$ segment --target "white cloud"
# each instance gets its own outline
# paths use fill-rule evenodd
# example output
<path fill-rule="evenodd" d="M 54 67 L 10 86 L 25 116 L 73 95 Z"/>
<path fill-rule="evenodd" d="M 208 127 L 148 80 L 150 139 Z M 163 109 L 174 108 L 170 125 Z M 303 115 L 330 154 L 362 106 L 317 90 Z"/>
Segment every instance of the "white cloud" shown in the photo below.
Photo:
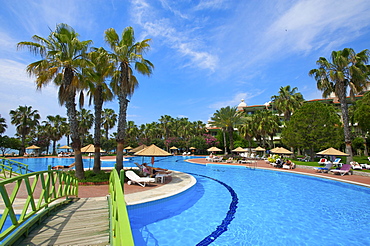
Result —
<path fill-rule="evenodd" d="M 140 25 L 146 32 L 148 37 L 159 37 L 163 39 L 165 43 L 190 60 L 184 66 L 196 67 L 213 71 L 216 69 L 218 62 L 218 57 L 206 51 L 205 47 L 199 42 L 194 34 L 190 23 L 185 23 L 186 28 L 181 29 L 181 31 L 172 24 L 173 20 L 156 16 L 157 9 L 151 6 L 145 0 L 132 0 L 133 8 L 133 15 L 134 21 Z M 168 4 L 168 2 L 161 2 L 165 4 L 166 8 L 172 10 Z M 178 13 L 177 15 L 184 19 L 183 16 Z"/>
<path fill-rule="evenodd" d="M 332 49 L 334 45 L 337 46 L 354 39 L 360 34 L 361 29 L 368 25 L 370 18 L 368 11 L 370 7 L 369 2 L 360 0 L 350 1 L 344 1 L 328 0 L 324 1 L 320 0 L 304 0 L 297 2 L 276 20 L 266 31 L 262 39 L 267 41 L 262 44 L 268 43 L 268 52 L 281 52 L 281 50 L 292 53 L 301 52 L 310 52 L 319 48 Z"/>

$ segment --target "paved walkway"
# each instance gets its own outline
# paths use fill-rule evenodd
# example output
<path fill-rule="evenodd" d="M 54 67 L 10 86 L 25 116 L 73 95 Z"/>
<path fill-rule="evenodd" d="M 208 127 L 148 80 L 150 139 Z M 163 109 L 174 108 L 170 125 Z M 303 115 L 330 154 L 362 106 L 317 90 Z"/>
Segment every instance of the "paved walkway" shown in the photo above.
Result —
<path fill-rule="evenodd" d="M 109 222 L 108 201 L 104 196 L 100 198 L 82 198 L 65 206 L 60 210 L 56 210 L 53 214 L 40 223 L 36 228 L 32 230 L 24 240 L 19 243 L 19 245 L 109 245 Z"/>

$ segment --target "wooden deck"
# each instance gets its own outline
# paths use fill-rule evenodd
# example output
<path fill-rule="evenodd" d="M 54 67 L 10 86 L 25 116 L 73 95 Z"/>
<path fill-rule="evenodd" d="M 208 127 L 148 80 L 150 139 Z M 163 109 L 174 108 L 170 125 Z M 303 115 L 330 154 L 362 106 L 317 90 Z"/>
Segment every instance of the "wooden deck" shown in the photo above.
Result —
<path fill-rule="evenodd" d="M 109 245 L 109 221 L 108 200 L 104 197 L 100 197 L 98 198 L 81 198 L 77 201 L 72 203 L 57 211 L 46 219 L 38 226 L 29 233 L 28 237 L 22 240 L 18 245 Z"/>

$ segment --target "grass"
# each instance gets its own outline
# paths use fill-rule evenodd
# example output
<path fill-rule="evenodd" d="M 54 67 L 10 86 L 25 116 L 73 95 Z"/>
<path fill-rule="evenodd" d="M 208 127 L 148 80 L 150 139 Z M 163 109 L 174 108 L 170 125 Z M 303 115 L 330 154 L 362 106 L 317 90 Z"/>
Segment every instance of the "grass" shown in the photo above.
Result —
<path fill-rule="evenodd" d="M 85 179 L 80 179 L 79 182 L 91 182 L 95 183 L 109 181 L 110 172 L 101 171 L 97 174 L 95 174 L 92 170 L 88 170 L 84 172 L 85 176 Z M 75 171 L 73 170 L 68 172 L 70 173 L 70 174 L 74 176 L 75 176 Z"/>
<path fill-rule="evenodd" d="M 295 160 L 291 160 L 297 165 L 309 166 L 316 167 L 321 167 L 319 166 L 317 161 L 311 162 L 304 162 Z M 361 164 L 362 163 L 369 163 L 367 157 L 356 157 L 355 155 L 354 160 Z M 369 172 L 370 174 L 370 170 L 363 169 L 361 170 L 354 170 L 356 171 L 365 172 Z M 342 163 L 345 163 L 346 159 L 344 158 L 342 158 Z M 321 166 L 322 168 L 322 165 Z"/>

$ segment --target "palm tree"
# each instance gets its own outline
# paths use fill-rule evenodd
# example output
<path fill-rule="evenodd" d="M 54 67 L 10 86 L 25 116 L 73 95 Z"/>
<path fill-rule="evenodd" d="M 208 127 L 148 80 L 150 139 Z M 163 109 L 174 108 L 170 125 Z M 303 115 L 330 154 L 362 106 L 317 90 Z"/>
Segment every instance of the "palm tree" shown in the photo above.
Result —
<path fill-rule="evenodd" d="M 226 142 L 225 132 L 227 132 L 229 136 L 230 146 L 229 145 L 230 150 L 234 149 L 233 138 L 234 127 L 235 127 L 243 122 L 242 121 L 243 112 L 237 110 L 237 107 L 232 107 L 228 106 L 225 108 L 221 108 L 220 110 L 216 110 L 216 111 L 211 119 L 211 120 L 210 124 L 216 127 L 219 127 L 223 129 L 224 135 L 225 153 L 227 153 Z"/>
<path fill-rule="evenodd" d="M 66 24 L 57 24 L 55 31 L 51 32 L 49 36 L 45 38 L 35 35 L 33 37 L 34 42 L 21 42 L 17 44 L 18 48 L 27 47 L 32 53 L 41 55 L 42 59 L 27 66 L 27 72 L 31 75 L 35 75 L 37 88 L 39 89 L 53 81 L 59 88 L 58 96 L 60 105 L 65 105 L 70 126 L 72 144 L 75 154 L 75 161 L 76 177 L 80 179 L 84 179 L 84 172 L 81 151 L 81 144 L 79 136 L 78 123 L 76 119 L 76 109 L 75 100 L 76 92 L 80 90 L 82 82 L 79 77 L 82 68 L 90 64 L 85 54 L 92 41 L 80 41 L 74 29 Z"/>
<path fill-rule="evenodd" d="M 350 93 L 351 97 L 364 90 L 369 78 L 369 67 L 366 65 L 369 58 L 369 51 L 366 49 L 358 53 L 356 53 L 352 48 L 346 48 L 339 51 L 332 51 L 330 61 L 323 57 L 321 57 L 316 62 L 319 68 L 310 70 L 309 75 L 313 77 L 317 82 L 317 88 L 323 92 L 323 96 L 324 98 L 328 97 L 331 93 L 335 93 L 340 103 L 344 131 L 344 135 L 346 147 L 346 153 L 350 155 L 347 159 L 347 164 L 353 160 L 352 145 L 349 123 L 348 108 L 346 99 L 348 87 L 350 88 Z"/>
<path fill-rule="evenodd" d="M 48 121 L 46 121 L 44 122 L 46 126 L 46 130 L 50 138 L 53 142 L 53 155 L 56 155 L 56 142 L 60 140 L 63 136 L 65 133 L 65 126 L 67 123 L 67 119 L 64 117 L 59 116 L 61 115 L 57 115 L 55 116 L 50 115 L 46 117 Z"/>
<path fill-rule="evenodd" d="M 4 133 L 5 132 L 7 127 L 5 118 L 1 117 L 1 114 L 0 116 L 0 135 Z"/>
<path fill-rule="evenodd" d="M 128 27 L 123 30 L 120 38 L 113 28 L 107 29 L 105 32 L 105 40 L 109 45 L 118 64 L 115 76 L 113 77 L 112 84 L 114 93 L 118 96 L 119 104 L 119 113 L 117 135 L 116 137 L 117 145 L 116 168 L 118 171 L 123 168 L 123 154 L 126 126 L 126 118 L 127 106 L 129 101 L 128 99 L 133 93 L 138 84 L 137 80 L 133 73 L 132 65 L 134 65 L 135 70 L 141 74 L 149 76 L 152 73 L 153 65 L 149 60 L 144 59 L 143 54 L 150 49 L 149 43 L 150 39 L 146 39 L 140 42 L 135 42 L 134 31 L 133 27 Z"/>
<path fill-rule="evenodd" d="M 108 141 L 109 137 L 109 129 L 112 129 L 115 125 L 117 121 L 117 113 L 116 115 L 113 109 L 105 108 L 102 113 L 102 126 L 105 130 L 105 136 Z"/>
<path fill-rule="evenodd" d="M 94 115 L 90 112 L 92 111 L 82 108 L 81 110 L 76 112 L 77 113 L 76 116 L 78 122 L 79 128 L 79 132 L 81 145 L 83 145 L 85 139 L 93 125 L 94 119 Z"/>
<path fill-rule="evenodd" d="M 161 116 L 161 119 L 160 117 L 159 121 L 161 125 L 163 130 L 163 135 L 164 133 L 163 137 L 166 139 L 168 139 L 170 136 L 170 127 L 171 123 L 173 123 L 175 119 L 168 115 L 163 115 L 165 116 Z"/>
<path fill-rule="evenodd" d="M 94 173 L 99 173 L 101 169 L 100 153 L 101 145 L 101 125 L 102 121 L 101 117 L 103 105 L 104 102 L 112 100 L 113 96 L 112 92 L 108 86 L 105 82 L 112 74 L 114 69 L 114 65 L 110 58 L 108 52 L 103 48 L 94 48 L 92 52 L 89 53 L 89 58 L 93 65 L 85 70 L 88 88 L 89 89 L 88 93 L 90 96 L 90 105 L 92 99 L 94 102 L 94 145 L 95 149 L 94 158 L 94 165 L 93 169 Z"/>
<path fill-rule="evenodd" d="M 295 91 L 299 89 L 295 86 L 292 90 L 289 85 L 284 87 L 280 87 L 279 94 L 280 95 L 275 95 L 271 97 L 274 106 L 280 114 L 284 114 L 284 119 L 288 122 L 293 112 L 303 105 L 304 99 L 301 93 Z"/>
<path fill-rule="evenodd" d="M 32 106 L 20 106 L 15 110 L 11 110 L 10 112 L 11 120 L 11 124 L 15 125 L 17 133 L 21 136 L 22 147 L 20 155 L 23 155 L 25 152 L 25 141 L 26 137 L 31 131 L 34 128 L 39 124 L 40 114 L 39 116 L 38 110 L 32 110 Z"/>

